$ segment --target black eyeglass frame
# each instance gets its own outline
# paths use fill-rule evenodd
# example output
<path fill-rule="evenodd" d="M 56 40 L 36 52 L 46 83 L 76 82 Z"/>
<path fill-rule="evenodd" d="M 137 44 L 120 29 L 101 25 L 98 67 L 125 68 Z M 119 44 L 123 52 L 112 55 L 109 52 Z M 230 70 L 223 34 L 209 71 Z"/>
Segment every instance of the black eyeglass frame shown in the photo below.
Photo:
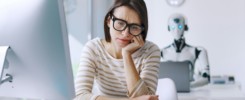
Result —
<path fill-rule="evenodd" d="M 128 26 L 129 28 L 129 33 L 134 36 L 138 36 L 142 34 L 141 33 L 144 31 L 144 27 L 141 25 L 140 25 L 133 23 L 132 24 L 128 24 L 128 22 L 122 19 L 117 18 L 112 14 L 110 14 L 110 18 L 112 19 L 113 23 L 113 28 L 116 30 L 122 32 L 120 31 L 124 31 Z M 126 23 L 125 27 L 121 30 L 116 29 L 114 24 L 116 20 L 119 20 Z M 130 31 L 130 26 L 132 26 L 133 25 L 137 26 L 141 28 L 141 32 L 136 35 L 132 34 Z"/>

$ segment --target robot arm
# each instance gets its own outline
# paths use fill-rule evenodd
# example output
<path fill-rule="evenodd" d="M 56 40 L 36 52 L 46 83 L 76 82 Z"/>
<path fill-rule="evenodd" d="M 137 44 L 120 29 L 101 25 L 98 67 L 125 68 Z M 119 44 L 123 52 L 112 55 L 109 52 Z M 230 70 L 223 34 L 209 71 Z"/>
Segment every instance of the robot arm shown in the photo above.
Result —
<path fill-rule="evenodd" d="M 196 80 L 191 82 L 190 85 L 191 88 L 200 87 L 205 85 L 209 83 L 209 80 L 206 78 L 200 77 L 202 78 L 200 78 Z"/>
<path fill-rule="evenodd" d="M 208 59 L 207 52 L 204 48 L 200 47 L 195 48 L 198 50 L 196 51 L 200 51 L 199 52 L 197 56 L 195 67 L 194 81 L 191 82 L 191 87 L 197 87 L 205 85 L 209 83 L 210 79 L 209 64 Z"/>

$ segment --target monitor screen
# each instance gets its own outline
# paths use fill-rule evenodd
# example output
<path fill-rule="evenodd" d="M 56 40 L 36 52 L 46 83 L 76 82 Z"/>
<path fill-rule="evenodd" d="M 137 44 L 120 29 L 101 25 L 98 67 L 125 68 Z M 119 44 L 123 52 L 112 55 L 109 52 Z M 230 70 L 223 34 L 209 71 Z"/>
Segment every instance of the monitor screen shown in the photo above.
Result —
<path fill-rule="evenodd" d="M 18 98 L 36 99 L 55 100 L 71 100 L 75 95 L 74 88 L 74 84 L 70 56 L 67 30 L 66 29 L 64 9 L 62 0 L 0 0 L 0 46 L 8 46 L 11 48 L 7 50 L 5 62 L 3 68 L 2 74 L 2 78 L 6 77 L 6 73 L 13 76 L 12 82 L 7 81 L 0 84 L 0 99 L 5 97 Z"/>

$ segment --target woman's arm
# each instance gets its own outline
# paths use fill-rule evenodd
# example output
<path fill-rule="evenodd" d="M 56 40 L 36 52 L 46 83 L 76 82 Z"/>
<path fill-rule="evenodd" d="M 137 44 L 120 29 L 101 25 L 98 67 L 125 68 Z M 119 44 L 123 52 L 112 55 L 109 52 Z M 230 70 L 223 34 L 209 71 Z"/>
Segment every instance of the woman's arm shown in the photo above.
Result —
<path fill-rule="evenodd" d="M 141 96 L 133 98 L 122 98 L 110 97 L 104 96 L 100 96 L 95 100 L 158 100 L 158 96 L 156 95 L 144 95 L 142 96 Z"/>
<path fill-rule="evenodd" d="M 125 66 L 124 68 L 125 72 L 129 95 L 129 97 L 135 97 L 143 95 L 153 95 L 155 94 L 158 80 L 158 76 L 160 59 L 160 51 L 157 46 L 153 46 L 151 50 L 150 49 L 146 55 L 147 58 L 144 58 L 144 60 L 142 64 L 141 65 L 142 68 L 140 73 L 138 73 L 134 64 L 131 56 L 128 56 L 123 58 L 125 62 Z"/>
<path fill-rule="evenodd" d="M 131 100 L 128 98 L 122 98 L 116 97 L 102 96 L 98 96 L 96 100 Z"/>
<path fill-rule="evenodd" d="M 127 53 L 126 53 L 124 54 L 123 55 L 124 66 L 126 67 L 124 67 L 126 78 L 127 86 L 129 94 L 131 94 L 134 88 L 137 83 L 138 81 L 139 83 L 140 78 L 139 74 L 136 69 L 135 66 L 135 65 L 132 58 L 131 54 Z"/>
<path fill-rule="evenodd" d="M 155 45 L 154 45 L 149 48 L 145 48 L 148 49 L 149 49 L 149 52 L 147 54 L 146 58 L 141 58 L 144 59 L 144 60 L 141 65 L 142 67 L 143 65 L 142 72 L 140 73 L 138 73 L 135 66 L 134 62 L 131 55 L 132 55 L 134 49 L 133 48 L 132 50 L 133 46 L 138 49 L 138 48 L 143 46 L 144 44 L 143 39 L 141 42 L 141 38 L 143 37 L 137 38 L 135 36 L 134 40 L 134 44 L 136 45 L 131 45 L 132 47 L 130 48 L 129 49 L 130 43 L 128 47 L 129 48 L 123 48 L 122 53 L 123 57 L 125 74 L 126 78 L 127 85 L 129 97 L 135 97 L 143 95 L 154 95 L 155 93 L 156 88 L 158 79 L 158 72 L 160 60 L 160 52 L 159 48 Z M 132 42 L 131 44 L 133 44 Z"/>
<path fill-rule="evenodd" d="M 90 41 L 83 47 L 82 54 L 80 60 L 80 62 L 77 74 L 75 80 L 75 89 L 76 95 L 75 100 L 95 100 L 98 95 L 96 95 L 92 94 L 92 90 L 94 81 L 96 65 L 95 62 L 95 54 L 96 56 L 95 49 L 96 51 L 95 47 L 91 41 Z"/>
<path fill-rule="evenodd" d="M 122 53 L 124 64 L 124 66 L 126 81 L 129 94 L 131 94 L 135 86 L 139 82 L 140 78 L 139 74 L 136 69 L 135 66 L 134 62 L 131 55 L 138 49 L 144 45 L 144 42 L 141 35 L 140 36 L 136 36 L 132 39 L 132 43 L 128 44 L 127 46 L 122 49 Z"/>

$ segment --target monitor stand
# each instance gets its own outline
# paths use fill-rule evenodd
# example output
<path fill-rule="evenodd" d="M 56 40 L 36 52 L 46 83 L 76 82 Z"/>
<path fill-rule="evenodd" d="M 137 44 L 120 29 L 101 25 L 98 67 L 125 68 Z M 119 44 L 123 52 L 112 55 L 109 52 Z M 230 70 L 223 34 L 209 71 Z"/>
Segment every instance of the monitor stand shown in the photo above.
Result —
<path fill-rule="evenodd" d="M 5 70 L 4 65 L 8 62 L 5 60 L 7 53 L 7 52 L 10 47 L 8 46 L 0 46 L 0 85 L 4 83 L 5 82 L 12 82 L 13 78 L 12 75 L 11 75 L 7 73 L 4 77 L 3 73 L 4 75 L 4 68 Z"/>

